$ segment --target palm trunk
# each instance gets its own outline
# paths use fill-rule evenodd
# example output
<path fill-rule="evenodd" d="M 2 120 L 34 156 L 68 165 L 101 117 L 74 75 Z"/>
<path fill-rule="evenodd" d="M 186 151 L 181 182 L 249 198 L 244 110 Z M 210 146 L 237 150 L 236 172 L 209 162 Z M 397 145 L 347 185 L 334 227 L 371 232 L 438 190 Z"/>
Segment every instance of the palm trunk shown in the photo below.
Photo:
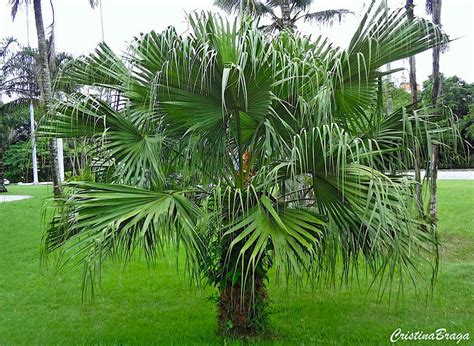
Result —
<path fill-rule="evenodd" d="M 33 102 L 34 101 L 30 100 L 29 108 L 30 122 L 31 133 L 32 155 L 32 166 L 33 180 L 33 184 L 38 184 L 39 182 L 38 175 L 37 154 L 36 141 L 36 137 L 35 133 L 36 131 L 35 127 L 34 112 Z"/>
<path fill-rule="evenodd" d="M 4 152 L 3 137 L 4 137 L 3 132 L 4 134 L 3 117 L 1 113 L 0 114 L 0 193 L 3 192 L 7 192 L 6 185 L 5 187 L 4 180 L 4 165 L 3 160 L 4 156 Z"/>
<path fill-rule="evenodd" d="M 412 103 L 417 106 L 418 100 L 417 80 L 416 77 L 416 60 L 415 56 L 411 56 L 410 58 L 409 56 L 409 66 L 410 70 L 409 73 L 410 83 L 410 87 L 412 98 Z"/>
<path fill-rule="evenodd" d="M 52 97 L 52 93 L 51 76 L 49 66 L 47 49 L 44 26 L 42 13 L 41 0 L 34 0 L 33 2 L 38 43 L 39 58 L 41 63 L 42 95 L 44 106 L 47 113 L 50 109 Z M 56 139 L 50 139 L 50 148 L 53 160 L 52 165 L 53 191 L 55 196 L 61 196 L 61 190 L 57 144 Z"/>
<path fill-rule="evenodd" d="M 416 187 L 415 185 L 416 200 L 418 211 L 419 217 L 423 218 L 425 215 L 424 208 L 423 195 L 422 193 L 423 187 L 421 175 L 421 169 L 420 165 L 421 161 L 420 154 L 420 149 L 418 144 L 414 144 L 416 145 L 415 149 L 414 164 L 415 177 Z"/>
<path fill-rule="evenodd" d="M 414 160 L 415 162 L 414 167 L 415 171 L 416 191 L 416 199 L 419 213 L 420 217 L 424 217 L 423 199 L 422 192 L 421 167 L 421 163 L 420 152 L 419 148 L 415 148 L 415 155 Z M 410 76 L 410 86 L 412 98 L 412 103 L 416 109 L 418 102 L 418 95 L 416 75 L 416 60 L 414 56 L 409 58 Z M 411 6 L 411 16 L 413 19 L 413 9 Z M 407 7 L 409 2 L 413 3 L 413 0 L 407 0 Z"/>
<path fill-rule="evenodd" d="M 283 0 L 285 1 L 282 1 L 280 6 L 281 10 L 282 20 L 282 29 L 288 29 L 293 30 L 293 25 L 291 19 L 291 12 L 290 5 L 288 0 Z"/>
<path fill-rule="evenodd" d="M 430 216 L 432 221 L 436 223 L 437 217 L 437 175 L 438 171 L 439 151 L 439 145 L 432 145 L 431 169 L 431 175 L 430 198 Z"/>
<path fill-rule="evenodd" d="M 260 332 L 264 329 L 266 316 L 266 311 L 267 291 L 264 282 L 263 276 L 256 275 L 253 290 L 249 287 L 242 289 L 239 281 L 238 283 L 227 282 L 224 286 L 220 288 L 219 313 L 219 327 L 220 333 L 224 335 L 244 337 L 254 335 Z"/>
<path fill-rule="evenodd" d="M 391 74 L 387 74 L 388 88 L 388 93 L 387 97 L 386 110 L 388 114 L 392 114 L 393 112 L 393 107 L 392 86 L 392 81 Z M 388 4 L 385 0 L 384 4 L 385 16 L 386 20 L 388 20 L 389 15 L 388 8 Z M 387 72 L 391 70 L 391 65 L 389 62 L 387 65 L 386 63 L 386 68 Z"/>
<path fill-rule="evenodd" d="M 411 56 L 410 58 L 409 56 L 409 66 L 410 70 L 409 72 L 410 86 L 412 98 L 412 102 L 415 106 L 416 105 L 418 101 L 418 96 L 416 72 L 416 60 L 415 56 Z M 411 21 L 414 19 L 414 3 L 413 5 L 414 0 L 407 0 L 406 3 L 407 18 Z"/>
<path fill-rule="evenodd" d="M 430 204 L 430 216 L 432 221 L 435 222 L 437 217 L 437 174 L 439 159 L 439 146 L 433 143 L 432 147 L 431 170 Z M 440 54 L 441 48 L 438 46 L 433 49 L 433 73 L 432 71 L 433 79 L 432 104 L 435 109 L 438 105 L 438 101 L 441 91 L 441 83 L 439 67 Z M 433 0 L 432 15 L 434 24 L 441 25 L 441 6 L 442 0 Z"/>
<path fill-rule="evenodd" d="M 241 267 L 240 259 L 242 260 L 239 255 L 241 250 L 239 247 L 234 248 L 230 253 L 228 252 L 232 239 L 226 238 L 222 244 L 222 250 L 220 262 L 222 272 L 219 287 L 218 321 L 219 333 L 225 336 L 230 336 L 245 337 L 261 333 L 264 329 L 266 324 L 267 308 L 267 292 L 264 280 L 267 271 L 260 263 L 255 270 L 253 277 L 248 278 L 244 288 L 241 281 L 240 270 L 236 269 Z M 244 261 L 248 263 L 251 251 L 246 253 Z"/>

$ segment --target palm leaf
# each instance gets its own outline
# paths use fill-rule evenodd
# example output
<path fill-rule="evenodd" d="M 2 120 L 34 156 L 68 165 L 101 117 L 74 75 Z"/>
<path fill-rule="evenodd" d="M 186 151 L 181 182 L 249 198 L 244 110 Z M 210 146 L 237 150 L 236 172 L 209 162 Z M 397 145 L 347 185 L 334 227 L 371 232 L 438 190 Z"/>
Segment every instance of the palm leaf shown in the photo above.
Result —
<path fill-rule="evenodd" d="M 59 264 L 70 269 L 86 263 L 85 276 L 93 275 L 95 269 L 99 269 L 100 263 L 108 256 L 130 259 L 136 249 L 141 249 L 149 261 L 153 261 L 159 254 L 163 255 L 163 248 L 169 245 L 185 247 L 189 265 L 197 264 L 202 253 L 202 246 L 198 230 L 199 209 L 180 192 L 156 192 L 122 185 L 90 183 L 71 183 L 66 186 L 74 189 L 54 217 L 51 226 L 45 236 L 45 251 L 49 252 L 62 247 L 62 255 Z"/>

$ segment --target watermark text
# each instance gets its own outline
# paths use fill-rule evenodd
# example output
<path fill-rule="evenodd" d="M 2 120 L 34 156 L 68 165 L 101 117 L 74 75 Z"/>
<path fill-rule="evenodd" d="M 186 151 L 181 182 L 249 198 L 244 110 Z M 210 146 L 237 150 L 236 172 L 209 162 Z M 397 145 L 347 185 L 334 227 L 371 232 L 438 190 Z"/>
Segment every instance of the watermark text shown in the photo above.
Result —
<path fill-rule="evenodd" d="M 466 341 L 470 340 L 470 333 L 452 333 L 448 332 L 445 328 L 439 328 L 432 332 L 414 331 L 404 331 L 403 332 L 401 328 L 397 328 L 390 336 L 390 340 L 393 344 L 399 341 L 441 341 L 443 340 L 456 342 L 457 345 L 462 341 Z"/>

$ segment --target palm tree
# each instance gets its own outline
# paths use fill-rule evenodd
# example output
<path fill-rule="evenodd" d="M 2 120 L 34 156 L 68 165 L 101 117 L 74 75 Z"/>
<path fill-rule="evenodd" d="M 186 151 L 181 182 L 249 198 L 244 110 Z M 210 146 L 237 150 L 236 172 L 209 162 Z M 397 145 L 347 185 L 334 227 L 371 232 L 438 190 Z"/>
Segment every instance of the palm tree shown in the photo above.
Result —
<path fill-rule="evenodd" d="M 335 9 L 313 12 L 308 11 L 310 6 L 314 0 L 223 0 L 215 0 L 214 4 L 228 12 L 251 12 L 259 18 L 268 17 L 273 21 L 270 25 L 264 25 L 260 27 L 266 31 L 285 30 L 283 29 L 295 30 L 296 24 L 299 20 L 310 21 L 327 24 L 331 23 L 335 20 L 341 20 L 343 16 L 351 12 L 346 9 Z M 280 11 L 280 17 L 276 11 L 278 7 Z"/>
<path fill-rule="evenodd" d="M 2 65 L 3 81 L 0 85 L 0 90 L 8 96 L 17 99 L 3 106 L 6 115 L 17 109 L 23 107 L 27 100 L 29 104 L 30 122 L 30 132 L 27 134 L 31 141 L 33 162 L 32 168 L 33 172 L 33 183 L 38 183 L 38 176 L 36 166 L 36 152 L 35 135 L 36 123 L 34 120 L 34 111 L 39 102 L 41 91 L 41 77 L 39 73 L 41 66 L 39 62 L 39 55 L 37 50 L 17 45 L 16 49 L 12 51 Z M 73 60 L 71 55 L 61 52 L 54 56 L 54 65 L 60 67 L 67 65 L 68 61 Z M 71 88 L 71 86 L 62 86 L 56 88 L 61 91 L 64 87 Z M 53 78 L 57 75 L 57 71 L 53 71 Z"/>
<path fill-rule="evenodd" d="M 33 184 L 39 184 L 38 169 L 37 153 L 36 140 L 36 127 L 35 114 L 33 102 L 33 95 L 31 91 L 29 95 L 30 99 L 29 111 L 30 121 L 31 136 L 32 152 L 32 160 L 33 180 Z M 30 24 L 29 13 L 28 2 L 25 2 L 26 12 L 26 18 L 27 40 L 27 46 L 29 50 L 31 46 L 30 43 Z"/>
<path fill-rule="evenodd" d="M 41 0 L 32 0 L 33 2 L 34 11 L 38 45 L 39 58 L 41 69 L 41 89 L 42 99 L 46 113 L 49 109 L 52 97 L 52 90 L 50 68 L 48 47 L 43 20 L 42 7 Z M 50 141 L 50 148 L 53 160 L 53 191 L 55 196 L 61 196 L 60 168 L 59 167 L 57 141 L 52 139 Z M 12 7 L 11 13 L 13 18 L 15 18 L 20 5 L 29 3 L 29 0 L 9 0 L 9 2 Z"/>
<path fill-rule="evenodd" d="M 413 57 L 409 57 L 409 66 L 410 72 L 409 70 L 410 89 L 412 97 L 412 103 L 416 105 L 418 101 L 418 93 L 416 75 L 416 60 L 415 56 L 411 56 Z M 413 21 L 414 17 L 414 0 L 406 0 L 406 5 L 405 7 L 408 19 Z"/>
<path fill-rule="evenodd" d="M 427 141 L 445 131 L 436 126 L 431 115 L 400 110 L 388 115 L 378 108 L 378 80 L 385 74 L 378 71 L 385 64 L 422 52 L 447 40 L 437 27 L 421 19 L 407 20 L 400 10 L 386 17 L 384 9 L 371 4 L 347 50 L 332 47 L 322 37 L 314 40 L 287 31 L 273 38 L 262 33 L 250 19 L 231 23 L 210 14 L 190 15 L 191 35 L 182 38 L 172 27 L 159 34 L 152 32 L 138 39 L 124 58 L 120 58 L 105 44 L 101 44 L 94 54 L 72 65 L 61 77 L 63 81 L 77 83 L 97 92 L 69 94 L 56 102 L 54 115 L 41 129 L 43 135 L 68 138 L 85 137 L 100 139 L 101 146 L 95 154 L 98 161 L 107 163 L 106 169 L 96 172 L 96 182 L 70 182 L 67 198 L 58 207 L 45 236 L 45 254 L 61 248 L 61 265 L 84 266 L 84 282 L 93 283 L 102 262 L 108 256 L 130 259 L 135 250 L 142 250 L 149 262 L 159 258 L 169 244 L 185 250 L 187 269 L 195 280 L 205 279 L 219 290 L 219 327 L 223 333 L 246 335 L 258 332 L 265 324 L 267 299 L 266 280 L 271 268 L 277 280 L 314 281 L 318 280 L 334 282 L 338 273 L 347 281 L 363 262 L 384 291 L 400 273 L 400 285 L 406 275 L 415 282 L 419 260 L 434 264 L 437 253 L 437 238 L 412 211 L 414 182 L 410 178 L 384 174 L 397 168 L 405 169 L 411 165 L 409 152 L 414 141 Z M 99 95 L 116 95 L 112 103 Z M 83 294 L 92 286 L 85 285 Z"/>
<path fill-rule="evenodd" d="M 41 83 L 42 99 L 46 112 L 48 112 L 52 98 L 52 91 L 50 64 L 54 62 L 54 40 L 51 36 L 49 46 L 46 38 L 42 10 L 42 4 L 41 0 L 9 0 L 9 4 L 11 5 L 11 14 L 13 19 L 15 18 L 20 6 L 33 2 L 39 54 L 39 59 L 41 66 Z M 50 140 L 50 148 L 53 160 L 52 168 L 53 176 L 53 191 L 55 196 L 61 196 L 61 170 L 59 162 L 58 141 L 54 140 Z M 88 1 L 93 8 L 97 2 L 93 0 Z"/>

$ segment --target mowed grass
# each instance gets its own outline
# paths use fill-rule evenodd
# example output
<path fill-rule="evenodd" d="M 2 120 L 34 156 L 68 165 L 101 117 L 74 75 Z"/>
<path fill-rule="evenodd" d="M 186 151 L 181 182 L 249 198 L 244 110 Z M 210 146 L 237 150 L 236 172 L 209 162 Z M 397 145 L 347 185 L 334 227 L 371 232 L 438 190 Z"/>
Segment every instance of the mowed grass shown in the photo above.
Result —
<path fill-rule="evenodd" d="M 9 194 L 33 194 L 33 199 L 0 204 L 0 344 L 221 344 L 226 341 L 215 335 L 216 315 L 215 303 L 209 298 L 216 292 L 211 288 L 196 288 L 186 279 L 183 271 L 177 272 L 173 255 L 149 269 L 143 260 L 137 259 L 125 267 L 120 263 L 109 262 L 105 265 L 101 287 L 97 289 L 94 303 L 81 304 L 81 287 L 80 276 L 64 276 L 51 265 L 46 267 L 40 265 L 40 248 L 43 231 L 42 220 L 42 204 L 52 191 L 50 186 L 31 187 L 10 186 Z M 272 330 L 267 337 L 252 342 L 268 344 L 388 344 L 391 333 L 397 328 L 407 331 L 421 331 L 430 332 L 442 327 L 450 332 L 471 333 L 470 345 L 474 342 L 474 181 L 439 181 L 439 216 L 440 240 L 442 244 L 439 276 L 432 298 L 426 299 L 425 295 L 415 295 L 411 289 L 406 290 L 403 299 L 389 303 L 387 297 L 378 303 L 376 291 L 367 292 L 367 284 L 350 288 L 345 287 L 328 290 L 304 288 L 297 292 L 292 288 L 276 287 L 270 283 L 271 311 L 270 317 Z"/>

